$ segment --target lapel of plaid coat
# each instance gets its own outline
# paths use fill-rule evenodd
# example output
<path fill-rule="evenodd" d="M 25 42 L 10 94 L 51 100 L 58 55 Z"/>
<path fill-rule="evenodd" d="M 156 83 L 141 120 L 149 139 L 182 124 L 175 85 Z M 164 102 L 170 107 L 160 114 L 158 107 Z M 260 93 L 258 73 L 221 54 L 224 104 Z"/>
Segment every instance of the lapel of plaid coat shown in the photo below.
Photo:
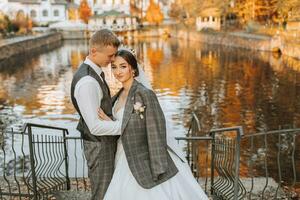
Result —
<path fill-rule="evenodd" d="M 129 91 L 126 102 L 124 110 L 123 119 L 121 128 L 121 132 L 122 134 L 129 120 L 133 110 L 134 99 L 134 95 L 137 88 L 138 83 L 135 79 Z"/>

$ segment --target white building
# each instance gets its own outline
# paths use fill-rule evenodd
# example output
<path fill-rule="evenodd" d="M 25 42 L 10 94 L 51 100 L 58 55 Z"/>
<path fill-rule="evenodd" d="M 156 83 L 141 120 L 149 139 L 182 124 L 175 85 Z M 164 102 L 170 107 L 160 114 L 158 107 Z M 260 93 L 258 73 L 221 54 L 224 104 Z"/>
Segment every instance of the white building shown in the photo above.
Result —
<path fill-rule="evenodd" d="M 145 17 L 148 8 L 150 4 L 150 0 L 136 1 L 136 8 L 142 12 L 137 13 L 133 13 L 130 4 L 130 0 L 88 0 L 89 5 L 92 9 L 94 17 L 92 17 L 89 23 L 91 23 L 90 27 L 94 27 L 98 23 L 103 24 L 103 20 L 106 17 L 109 25 L 111 20 L 115 22 L 114 27 L 122 26 L 126 27 L 126 25 L 129 29 L 128 24 L 130 27 L 130 22 L 135 27 L 138 20 L 138 18 Z M 171 4 L 175 0 L 154 0 L 155 3 L 158 3 L 164 15 L 164 20 L 169 21 L 168 11 L 170 8 Z M 81 0 L 75 0 L 74 4 L 75 3 L 79 5 Z M 102 18 L 97 20 L 97 23 L 94 19 L 99 17 Z M 120 15 L 124 15 L 126 19 L 119 19 L 123 17 Z M 128 22 L 126 23 L 122 25 L 121 21 Z M 116 15 L 115 19 L 113 19 L 114 12 Z M 133 19 L 129 19 L 130 16 Z"/>
<path fill-rule="evenodd" d="M 93 15 L 99 15 L 103 13 L 103 12 L 107 12 L 113 10 L 115 10 L 119 12 L 123 12 L 126 14 L 130 14 L 130 0 L 87 0 L 90 7 L 92 9 Z M 73 2 L 76 4 L 80 5 L 81 0 L 74 0 Z"/>
<path fill-rule="evenodd" d="M 89 20 L 89 26 L 88 24 L 89 30 L 93 31 L 98 30 L 101 28 L 107 28 L 116 31 L 132 30 L 136 29 L 138 24 L 137 19 L 137 17 L 131 16 L 130 7 L 130 0 L 88 0 L 89 5 L 92 9 L 93 15 Z M 75 4 L 80 4 L 80 0 L 75 0 Z"/>
<path fill-rule="evenodd" d="M 101 28 L 106 28 L 110 29 L 114 31 L 121 31 L 134 30 L 138 27 L 137 18 L 133 17 L 128 14 L 126 14 L 123 12 L 119 12 L 115 10 L 109 10 L 111 11 L 106 11 L 101 14 L 98 14 L 91 17 L 89 21 L 89 30 L 96 31 L 94 30 L 98 30 Z"/>
<path fill-rule="evenodd" d="M 210 7 L 212 8 L 207 8 L 202 11 L 196 19 L 196 29 L 199 31 L 203 29 L 207 29 L 208 28 L 216 30 L 220 30 L 221 28 L 221 14 L 219 9 L 214 7 Z"/>
<path fill-rule="evenodd" d="M 53 22 L 64 21 L 67 19 L 67 13 L 66 9 L 67 3 L 65 0 L 5 0 L 6 2 L 1 4 L 1 10 L 11 18 L 14 18 L 18 12 L 22 12 L 26 15 L 30 17 L 33 21 L 38 23 L 39 24 L 48 24 Z"/>

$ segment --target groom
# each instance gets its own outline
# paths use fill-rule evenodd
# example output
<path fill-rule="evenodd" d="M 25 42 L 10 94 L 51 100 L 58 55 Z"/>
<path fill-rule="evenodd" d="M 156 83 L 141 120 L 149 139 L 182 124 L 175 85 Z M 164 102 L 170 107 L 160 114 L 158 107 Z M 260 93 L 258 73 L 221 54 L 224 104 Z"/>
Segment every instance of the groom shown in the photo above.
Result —
<path fill-rule="evenodd" d="M 99 107 L 110 117 L 112 118 L 112 103 L 109 89 L 103 73 L 102 68 L 110 64 L 113 60 L 120 44 L 120 42 L 115 34 L 105 28 L 94 33 L 90 39 L 89 44 L 89 53 L 84 62 L 79 67 L 73 78 L 71 86 L 71 96 L 72 102 L 80 117 L 77 128 L 81 134 L 84 146 L 84 153 L 87 160 L 88 170 L 88 174 L 91 184 L 92 196 L 92 200 L 102 200 L 110 182 L 114 171 L 114 159 L 116 148 L 116 144 L 121 128 L 121 121 L 112 121 L 108 122 L 99 120 L 97 113 Z"/>

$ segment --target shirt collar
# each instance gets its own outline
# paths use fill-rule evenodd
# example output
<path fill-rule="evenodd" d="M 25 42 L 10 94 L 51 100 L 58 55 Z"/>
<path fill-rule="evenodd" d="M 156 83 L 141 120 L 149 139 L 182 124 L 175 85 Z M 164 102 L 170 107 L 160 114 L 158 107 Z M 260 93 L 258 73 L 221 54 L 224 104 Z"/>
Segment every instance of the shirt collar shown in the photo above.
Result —
<path fill-rule="evenodd" d="M 84 62 L 84 63 L 88 65 L 100 76 L 100 75 L 102 72 L 102 71 L 101 67 L 100 67 L 93 62 L 87 57 L 86 58 Z"/>

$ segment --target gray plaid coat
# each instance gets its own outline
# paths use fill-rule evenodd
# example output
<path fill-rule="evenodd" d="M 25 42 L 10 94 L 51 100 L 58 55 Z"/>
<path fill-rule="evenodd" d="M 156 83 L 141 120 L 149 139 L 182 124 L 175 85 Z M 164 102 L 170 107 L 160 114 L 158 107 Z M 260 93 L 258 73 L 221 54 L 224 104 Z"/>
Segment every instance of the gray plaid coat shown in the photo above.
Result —
<path fill-rule="evenodd" d="M 151 188 L 173 177 L 178 171 L 167 150 L 168 148 L 166 138 L 166 125 L 164 115 L 154 92 L 146 88 L 135 80 L 129 92 L 125 106 L 121 130 L 122 132 L 121 138 L 123 146 L 130 169 L 137 182 L 144 188 Z M 134 109 L 134 105 L 138 102 L 141 103 L 146 109 L 142 112 L 138 112 Z M 114 103 L 120 93 L 120 92 L 112 99 Z"/>

